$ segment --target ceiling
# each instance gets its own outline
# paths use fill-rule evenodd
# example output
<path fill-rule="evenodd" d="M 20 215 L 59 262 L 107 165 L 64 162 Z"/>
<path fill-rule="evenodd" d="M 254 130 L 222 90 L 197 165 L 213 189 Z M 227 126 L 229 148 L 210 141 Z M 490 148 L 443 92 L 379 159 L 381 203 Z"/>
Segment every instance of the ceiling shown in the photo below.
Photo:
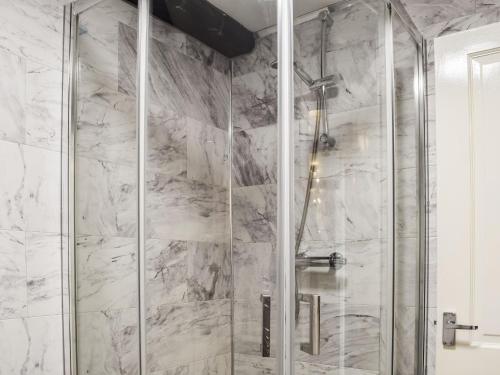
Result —
<path fill-rule="evenodd" d="M 254 32 L 276 25 L 276 0 L 207 0 L 212 4 L 239 22 L 249 30 Z M 338 1 L 336 0 L 294 0 L 294 16 L 297 17 L 322 8 Z"/>

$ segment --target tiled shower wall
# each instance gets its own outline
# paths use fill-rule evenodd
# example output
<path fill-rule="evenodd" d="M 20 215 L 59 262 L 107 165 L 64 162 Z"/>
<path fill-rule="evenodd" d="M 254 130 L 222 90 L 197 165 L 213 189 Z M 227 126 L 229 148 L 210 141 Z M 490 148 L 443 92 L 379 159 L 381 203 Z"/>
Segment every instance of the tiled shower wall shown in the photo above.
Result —
<path fill-rule="evenodd" d="M 299 275 L 301 292 L 320 294 L 322 299 L 322 336 L 321 355 L 313 357 L 297 350 L 297 373 L 331 373 L 337 367 L 344 367 L 357 374 L 377 374 L 379 370 L 382 254 L 384 250 L 385 218 L 383 212 L 385 183 L 383 166 L 385 162 L 382 98 L 380 74 L 383 69 L 383 49 L 379 49 L 381 6 L 381 2 L 354 2 L 354 6 L 333 13 L 334 24 L 329 34 L 328 52 L 329 72 L 340 74 L 344 80 L 337 90 L 329 91 L 328 112 L 331 132 L 338 141 L 334 150 L 320 148 L 319 165 L 301 250 L 311 255 L 327 255 L 334 251 L 342 252 L 348 259 L 349 265 L 337 273 L 304 272 Z M 234 326 L 235 372 L 243 374 L 276 373 L 276 316 L 273 317 L 271 359 L 262 358 L 260 354 L 261 311 L 260 294 L 269 291 L 276 302 L 278 297 L 276 287 L 276 212 L 277 156 L 276 129 L 277 116 L 276 99 L 276 71 L 269 66 L 276 57 L 276 35 L 272 34 L 258 39 L 256 49 L 250 54 L 235 59 L 233 65 L 233 249 L 235 301 Z M 300 220 L 305 190 L 315 119 L 316 99 L 300 81 L 296 78 L 295 123 L 290 125 L 296 130 L 296 219 Z M 313 20 L 295 26 L 295 59 L 314 78 L 319 76 L 320 21 Z M 305 304 L 301 310 L 297 341 L 305 341 L 308 319 Z"/>
<path fill-rule="evenodd" d="M 149 104 L 146 174 L 146 283 L 147 365 L 149 374 L 184 373 L 193 375 L 203 373 L 229 374 L 231 370 L 231 270 L 229 241 L 228 168 L 228 140 L 230 85 L 229 60 L 172 27 L 155 19 L 151 19 L 152 36 L 149 47 Z M 79 363 L 82 373 L 138 374 L 138 344 L 136 214 L 137 185 L 136 178 L 136 138 L 135 125 L 137 10 L 120 0 L 106 0 L 86 10 L 80 17 L 79 48 L 79 118 L 77 134 L 77 208 L 78 241 L 77 246 Z"/>
<path fill-rule="evenodd" d="M 60 165 L 61 157 L 60 153 L 63 9 L 60 2 L 48 0 L 0 1 L 0 228 L 0 338 L 0 374 L 43 374 L 58 375 L 63 373 L 61 285 Z"/>

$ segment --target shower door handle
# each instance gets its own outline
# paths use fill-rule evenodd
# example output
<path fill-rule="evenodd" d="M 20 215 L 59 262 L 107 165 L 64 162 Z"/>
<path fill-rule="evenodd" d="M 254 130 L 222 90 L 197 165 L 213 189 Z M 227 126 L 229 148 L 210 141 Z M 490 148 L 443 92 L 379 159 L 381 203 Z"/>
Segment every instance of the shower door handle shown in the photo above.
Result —
<path fill-rule="evenodd" d="M 271 343 L 270 344 L 271 336 L 270 338 L 271 331 L 270 333 L 271 325 L 271 296 L 267 294 L 261 294 L 262 310 L 262 338 L 261 349 L 262 357 L 270 357 L 270 349 Z"/>
<path fill-rule="evenodd" d="M 309 304 L 309 343 L 303 343 L 300 345 L 300 349 L 305 352 L 311 355 L 320 355 L 320 296 L 311 294 L 300 294 L 299 297 L 300 301 Z"/>

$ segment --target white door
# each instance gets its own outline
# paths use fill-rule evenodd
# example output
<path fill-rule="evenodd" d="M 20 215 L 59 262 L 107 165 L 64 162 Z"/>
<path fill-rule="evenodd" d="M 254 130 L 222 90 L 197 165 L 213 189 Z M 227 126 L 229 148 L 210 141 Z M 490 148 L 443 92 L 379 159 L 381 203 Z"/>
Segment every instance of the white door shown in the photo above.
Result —
<path fill-rule="evenodd" d="M 439 38 L 435 42 L 436 76 L 437 180 L 437 205 L 438 261 L 437 291 L 438 317 L 436 364 L 437 375 L 500 375 L 500 23 L 487 26 Z M 478 330 L 456 330 L 456 344 L 452 346 L 443 346 L 443 314 L 447 312 L 456 313 L 458 324 L 477 325 Z"/>

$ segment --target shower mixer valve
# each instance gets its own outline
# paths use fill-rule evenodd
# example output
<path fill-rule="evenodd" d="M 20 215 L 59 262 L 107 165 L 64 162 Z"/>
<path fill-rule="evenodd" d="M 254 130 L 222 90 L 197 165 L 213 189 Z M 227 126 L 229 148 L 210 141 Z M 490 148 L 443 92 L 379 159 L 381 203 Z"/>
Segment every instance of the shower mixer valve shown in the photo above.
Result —
<path fill-rule="evenodd" d="M 299 253 L 296 257 L 296 267 L 305 267 L 303 268 L 312 267 L 328 267 L 334 270 L 340 270 L 343 266 L 347 264 L 347 260 L 341 253 L 337 252 L 333 252 L 328 256 L 307 256 Z"/>

